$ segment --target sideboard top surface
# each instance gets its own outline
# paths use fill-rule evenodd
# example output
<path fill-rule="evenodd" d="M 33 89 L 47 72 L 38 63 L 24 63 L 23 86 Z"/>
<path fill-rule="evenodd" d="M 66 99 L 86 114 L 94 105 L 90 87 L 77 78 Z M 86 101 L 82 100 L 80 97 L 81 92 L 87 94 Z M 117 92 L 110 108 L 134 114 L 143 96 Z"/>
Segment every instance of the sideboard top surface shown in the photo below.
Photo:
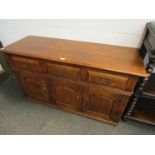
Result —
<path fill-rule="evenodd" d="M 139 76 L 146 77 L 147 73 L 143 64 L 143 62 L 139 52 L 138 49 L 134 48 L 123 47 L 110 45 L 101 44 L 84 42 L 67 40 L 62 39 L 50 38 L 34 36 L 29 36 L 27 37 L 22 39 L 4 48 L 3 51 L 4 52 L 18 55 L 44 59 L 49 60 L 79 65 L 90 67 L 118 72 Z"/>

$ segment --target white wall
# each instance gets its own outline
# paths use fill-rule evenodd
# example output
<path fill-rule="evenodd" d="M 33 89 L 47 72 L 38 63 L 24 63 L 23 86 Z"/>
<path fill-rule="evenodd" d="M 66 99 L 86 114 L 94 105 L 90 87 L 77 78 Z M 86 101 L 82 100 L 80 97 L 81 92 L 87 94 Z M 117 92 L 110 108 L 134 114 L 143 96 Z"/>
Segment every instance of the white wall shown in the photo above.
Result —
<path fill-rule="evenodd" d="M 80 20 L 76 19 L 70 20 L 63 19 L 55 20 L 44 20 L 38 19 L 40 20 L 0 20 L 0 40 L 3 42 L 4 46 L 5 46 L 19 39 L 28 35 L 35 35 L 52 37 L 76 40 L 85 41 L 95 42 L 109 44 L 119 45 L 133 47 L 138 47 L 140 41 L 146 24 L 149 20 L 143 19 L 145 20 L 107 20 L 103 19 Z"/>

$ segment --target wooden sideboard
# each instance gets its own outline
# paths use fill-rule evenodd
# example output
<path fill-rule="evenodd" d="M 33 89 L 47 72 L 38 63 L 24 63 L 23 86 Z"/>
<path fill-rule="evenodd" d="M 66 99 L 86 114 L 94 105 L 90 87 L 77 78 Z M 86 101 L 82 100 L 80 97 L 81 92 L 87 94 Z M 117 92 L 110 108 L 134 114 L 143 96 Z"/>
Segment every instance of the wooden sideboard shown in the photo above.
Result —
<path fill-rule="evenodd" d="M 34 100 L 41 101 L 41 103 L 46 104 L 52 107 L 63 109 L 68 111 L 112 124 L 118 123 L 127 105 L 129 99 L 134 89 L 139 78 L 148 76 L 139 53 L 138 49 L 123 47 L 108 45 L 67 40 L 33 36 L 29 36 L 8 46 L 1 51 L 4 52 L 8 55 L 12 68 L 20 84 L 24 94 L 28 98 Z"/>

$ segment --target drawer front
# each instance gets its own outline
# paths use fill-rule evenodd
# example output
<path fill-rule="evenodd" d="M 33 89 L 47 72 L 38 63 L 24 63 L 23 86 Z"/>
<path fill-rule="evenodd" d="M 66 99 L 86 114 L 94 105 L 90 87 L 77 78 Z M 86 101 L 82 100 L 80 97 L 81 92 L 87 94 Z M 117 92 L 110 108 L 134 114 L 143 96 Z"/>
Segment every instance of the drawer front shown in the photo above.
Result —
<path fill-rule="evenodd" d="M 14 67 L 26 70 L 34 71 L 38 72 L 42 72 L 42 69 L 40 64 L 38 60 L 35 60 L 21 57 L 15 56 L 11 56 L 11 60 L 13 67 Z"/>
<path fill-rule="evenodd" d="M 118 75 L 111 74 L 107 73 L 92 71 L 88 71 L 89 76 L 88 77 L 88 81 L 92 83 L 99 84 L 104 85 L 102 86 L 107 86 L 116 88 L 124 90 L 126 90 L 126 88 L 129 78 L 128 76 Z"/>
<path fill-rule="evenodd" d="M 57 76 L 73 79 L 78 79 L 78 74 L 80 71 L 80 69 L 75 67 L 61 65 L 52 63 L 46 63 L 47 67 L 47 73 L 53 75 L 53 76 Z"/>

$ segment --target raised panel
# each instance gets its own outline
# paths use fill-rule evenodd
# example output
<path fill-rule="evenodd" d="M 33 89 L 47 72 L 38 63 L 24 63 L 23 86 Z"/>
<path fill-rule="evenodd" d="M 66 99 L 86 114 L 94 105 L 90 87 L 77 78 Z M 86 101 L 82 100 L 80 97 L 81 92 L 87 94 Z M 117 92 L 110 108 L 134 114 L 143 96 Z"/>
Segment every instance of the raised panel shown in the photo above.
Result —
<path fill-rule="evenodd" d="M 114 111 L 113 112 L 114 107 L 117 107 L 116 111 L 118 110 L 119 112 L 119 103 L 121 100 L 122 95 L 98 88 L 95 88 L 91 87 L 90 89 L 89 87 L 85 98 L 84 107 L 84 111 L 92 115 L 102 118 L 114 120 L 113 119 L 111 116 L 112 116 Z M 127 105 L 125 104 L 124 104 L 125 106 Z M 118 103 L 118 108 L 117 106 Z"/>
<path fill-rule="evenodd" d="M 63 65 L 51 63 L 46 63 L 47 67 L 47 73 L 50 74 L 54 76 L 60 76 L 66 78 L 74 79 L 78 79 L 78 74 L 80 70 L 80 69 L 75 67 Z"/>
<path fill-rule="evenodd" d="M 20 81 L 26 95 L 27 96 L 31 98 L 37 99 L 43 101 L 48 101 L 48 92 L 46 84 L 46 80 L 44 78 L 39 76 L 32 73 L 31 74 L 28 72 L 19 72 L 19 75 L 18 73 L 20 80 Z"/>
<path fill-rule="evenodd" d="M 103 86 L 107 86 L 117 88 L 124 90 L 126 90 L 128 79 L 129 81 L 129 77 L 124 75 L 119 75 L 101 72 L 93 71 L 88 71 L 89 76 L 88 81 L 89 79 L 89 82 L 97 84 L 102 84 Z"/>
<path fill-rule="evenodd" d="M 105 45 L 71 41 L 59 39 L 29 36 L 3 49 L 2 51 L 6 52 L 9 56 L 11 64 L 17 76 L 19 75 L 19 81 L 27 97 L 45 102 L 52 107 L 56 107 L 77 113 L 86 116 L 103 121 L 115 123 L 119 121 L 129 100 L 130 95 L 132 95 L 134 88 L 139 78 L 148 76 L 141 59 L 136 49 Z"/>
<path fill-rule="evenodd" d="M 22 69 L 38 72 L 42 72 L 42 70 L 39 60 L 30 59 L 23 57 L 15 56 L 11 56 L 11 61 L 13 65 L 13 67 L 20 68 L 18 69 Z"/>
<path fill-rule="evenodd" d="M 68 108 L 75 109 L 80 109 L 81 96 L 79 91 L 78 88 L 79 87 L 76 83 L 65 80 L 60 80 L 52 79 L 51 81 L 50 79 L 49 86 L 49 91 L 51 103 L 55 103 L 54 104 Z"/>

